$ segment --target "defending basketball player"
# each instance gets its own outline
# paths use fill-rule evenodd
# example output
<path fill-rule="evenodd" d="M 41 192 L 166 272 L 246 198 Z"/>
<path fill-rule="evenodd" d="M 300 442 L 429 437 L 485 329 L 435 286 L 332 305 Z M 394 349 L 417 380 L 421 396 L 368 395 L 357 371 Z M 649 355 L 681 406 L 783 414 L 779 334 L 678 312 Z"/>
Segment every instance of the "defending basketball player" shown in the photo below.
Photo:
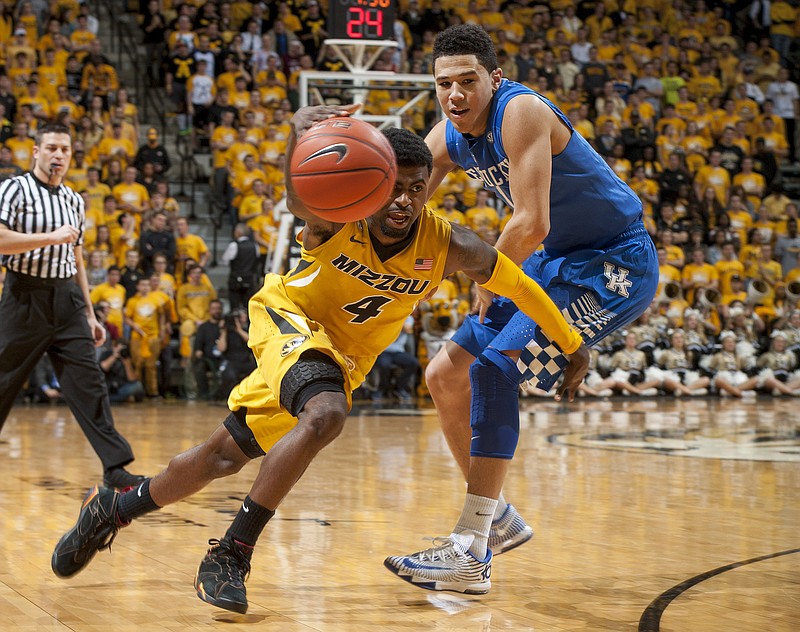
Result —
<path fill-rule="evenodd" d="M 365 220 L 343 224 L 328 222 L 309 212 L 294 192 L 290 172 L 287 176 L 289 209 L 307 222 L 302 234 L 302 261 L 285 276 L 267 275 L 262 289 L 250 300 L 250 343 L 259 367 L 235 388 L 229 398 L 230 415 L 205 443 L 175 457 L 164 471 L 124 494 L 96 486 L 84 501 L 76 525 L 61 538 L 53 553 L 52 567 L 56 575 L 68 578 L 83 569 L 98 551 L 109 547 L 119 529 L 138 517 L 193 494 L 217 478 L 237 473 L 250 459 L 261 458 L 259 471 L 248 495 L 224 537 L 213 541 L 195 576 L 198 597 L 218 607 L 242 613 L 248 609 L 244 581 L 249 572 L 253 547 L 274 512 L 318 453 L 341 432 L 351 404 L 351 396 L 382 351 L 397 337 L 405 320 L 421 299 L 434 290 L 445 276 L 461 269 L 483 286 L 514 299 L 522 310 L 539 314 L 542 326 L 570 357 L 561 393 L 572 398 L 588 367 L 588 354 L 577 332 L 569 327 L 548 297 L 511 262 L 471 232 L 437 217 L 425 204 L 433 158 L 423 140 L 409 131 L 393 129 L 386 132 L 397 159 L 398 173 L 392 200 Z M 294 115 L 287 156 L 288 165 L 298 137 L 315 122 L 349 113 L 353 110 L 322 106 L 301 109 Z"/>
<path fill-rule="evenodd" d="M 548 100 L 523 85 L 503 78 L 491 38 L 477 25 L 455 25 L 438 34 L 432 49 L 437 98 L 446 118 L 425 138 L 435 158 L 429 191 L 434 191 L 448 172 L 459 166 L 471 177 L 480 180 L 515 211 L 495 246 L 538 282 L 591 345 L 638 317 L 652 301 L 658 281 L 658 264 L 654 246 L 643 225 L 641 201 L 570 124 L 569 120 Z M 547 392 L 559 377 L 566 360 L 542 327 L 541 318 L 531 317 L 503 298 L 494 299 L 489 288 L 479 288 L 481 313 L 468 319 L 429 365 L 425 376 L 451 450 L 468 482 L 468 491 L 462 513 L 450 536 L 438 546 L 414 554 L 386 558 L 385 565 L 403 579 L 423 588 L 471 593 L 487 593 L 492 554 L 507 551 L 530 539 L 533 531 L 502 495 L 503 481 L 517 444 L 519 431 L 518 388 L 523 381 L 534 379 Z M 471 401 L 462 394 L 472 391 Z"/>

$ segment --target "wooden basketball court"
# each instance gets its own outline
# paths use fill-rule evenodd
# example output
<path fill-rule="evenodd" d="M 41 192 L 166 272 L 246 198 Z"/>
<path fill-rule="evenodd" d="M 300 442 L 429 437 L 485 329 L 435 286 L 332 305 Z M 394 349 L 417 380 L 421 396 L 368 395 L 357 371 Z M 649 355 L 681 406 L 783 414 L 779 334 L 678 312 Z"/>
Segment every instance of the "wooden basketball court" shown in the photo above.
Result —
<path fill-rule="evenodd" d="M 53 545 L 75 519 L 83 493 L 100 478 L 100 465 L 65 406 L 14 408 L 0 438 L 0 631 L 56 630 L 85 632 L 218 629 L 311 632 L 450 630 L 704 632 L 794 631 L 800 628 L 800 417 L 797 401 L 762 399 L 754 402 L 683 399 L 584 401 L 562 407 L 549 400 L 523 400 L 521 441 L 505 493 L 536 530 L 533 541 L 494 560 L 491 593 L 480 597 L 422 591 L 395 578 L 381 564 L 386 555 L 408 553 L 431 546 L 423 537 L 447 535 L 458 516 L 465 491 L 431 409 L 355 409 L 342 436 L 321 455 L 267 527 L 256 551 L 248 586 L 249 614 L 236 616 L 208 605 L 196 598 L 191 580 L 211 538 L 222 536 L 256 472 L 253 464 L 233 478 L 217 481 L 197 496 L 146 517 L 120 532 L 110 554 L 102 551 L 85 571 L 69 581 L 56 579 L 49 567 Z M 117 423 L 137 451 L 136 472 L 155 474 L 177 453 L 204 440 L 226 415 L 224 406 L 169 402 L 116 407 Z"/>

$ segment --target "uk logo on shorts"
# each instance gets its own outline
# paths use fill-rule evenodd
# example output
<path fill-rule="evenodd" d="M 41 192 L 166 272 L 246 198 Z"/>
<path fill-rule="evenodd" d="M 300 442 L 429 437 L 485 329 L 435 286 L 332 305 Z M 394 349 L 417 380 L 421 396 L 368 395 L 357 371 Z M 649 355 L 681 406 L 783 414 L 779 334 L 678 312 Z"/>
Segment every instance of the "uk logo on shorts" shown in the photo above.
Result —
<path fill-rule="evenodd" d="M 615 292 L 628 299 L 629 295 L 628 288 L 632 286 L 632 282 L 626 278 L 631 271 L 621 267 L 616 267 L 617 272 L 615 272 L 615 266 L 607 261 L 604 265 L 604 275 L 608 280 L 606 287 L 610 291 Z"/>
<path fill-rule="evenodd" d="M 285 357 L 303 344 L 309 337 L 305 335 L 301 335 L 291 339 L 286 343 L 285 343 L 280 353 L 281 357 Z"/>

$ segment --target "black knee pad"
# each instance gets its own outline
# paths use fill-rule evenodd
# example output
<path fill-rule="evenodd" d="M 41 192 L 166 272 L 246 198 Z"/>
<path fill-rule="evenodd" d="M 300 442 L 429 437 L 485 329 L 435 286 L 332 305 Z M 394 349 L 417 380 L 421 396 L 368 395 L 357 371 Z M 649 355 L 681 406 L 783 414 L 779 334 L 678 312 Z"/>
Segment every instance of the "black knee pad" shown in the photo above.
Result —
<path fill-rule="evenodd" d="M 327 354 L 314 350 L 310 350 L 303 353 L 298 361 L 291 367 L 282 380 L 280 394 L 280 403 L 291 414 L 296 417 L 310 399 L 315 395 L 322 392 L 340 392 L 344 394 L 344 379 L 340 366 Z"/>

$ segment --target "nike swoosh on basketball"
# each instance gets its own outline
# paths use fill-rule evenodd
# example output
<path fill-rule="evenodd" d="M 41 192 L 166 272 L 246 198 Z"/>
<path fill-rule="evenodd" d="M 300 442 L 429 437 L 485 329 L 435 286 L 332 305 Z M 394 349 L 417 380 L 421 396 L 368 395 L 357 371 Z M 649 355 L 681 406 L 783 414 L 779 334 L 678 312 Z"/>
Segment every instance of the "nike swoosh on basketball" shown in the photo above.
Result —
<path fill-rule="evenodd" d="M 334 153 L 338 155 L 336 162 L 336 164 L 340 163 L 345 158 L 349 151 L 348 146 L 342 143 L 337 143 L 320 149 L 305 158 L 300 164 L 300 166 L 314 159 L 319 158 Z"/>
<path fill-rule="evenodd" d="M 350 239 L 351 242 L 356 243 L 363 245 L 366 245 L 366 242 L 356 239 L 355 236 L 351 236 Z"/>

